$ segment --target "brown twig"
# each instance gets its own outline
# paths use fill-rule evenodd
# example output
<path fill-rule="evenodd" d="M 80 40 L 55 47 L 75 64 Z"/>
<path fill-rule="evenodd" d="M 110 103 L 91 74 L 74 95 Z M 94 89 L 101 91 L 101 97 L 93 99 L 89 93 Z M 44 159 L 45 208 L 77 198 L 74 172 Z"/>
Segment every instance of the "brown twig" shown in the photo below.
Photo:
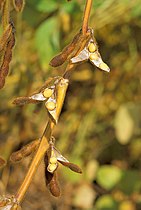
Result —
<path fill-rule="evenodd" d="M 88 23 L 91 9 L 92 5 L 92 0 L 87 0 L 86 3 L 84 14 L 82 28 L 82 33 L 85 35 L 87 33 L 88 27 Z"/>

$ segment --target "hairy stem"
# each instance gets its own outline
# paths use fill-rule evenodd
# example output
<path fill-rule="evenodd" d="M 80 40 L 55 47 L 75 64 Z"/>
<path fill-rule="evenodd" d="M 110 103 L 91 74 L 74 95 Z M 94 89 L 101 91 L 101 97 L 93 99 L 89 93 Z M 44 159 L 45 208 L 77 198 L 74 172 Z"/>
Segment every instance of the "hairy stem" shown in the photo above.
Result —
<path fill-rule="evenodd" d="M 82 27 L 82 31 L 84 35 L 87 33 L 88 27 L 88 23 L 91 9 L 92 5 L 92 0 L 87 0 L 86 3 L 84 14 Z"/>

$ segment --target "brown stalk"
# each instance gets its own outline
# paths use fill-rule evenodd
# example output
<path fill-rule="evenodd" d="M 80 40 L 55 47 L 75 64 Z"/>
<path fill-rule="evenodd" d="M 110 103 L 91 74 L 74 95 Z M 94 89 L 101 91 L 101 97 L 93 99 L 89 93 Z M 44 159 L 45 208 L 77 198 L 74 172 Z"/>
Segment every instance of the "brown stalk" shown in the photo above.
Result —
<path fill-rule="evenodd" d="M 87 0 L 86 3 L 84 14 L 82 28 L 82 32 L 84 36 L 87 32 L 88 28 L 88 23 L 91 9 L 92 5 L 92 0 Z"/>
<path fill-rule="evenodd" d="M 49 119 L 49 120 L 46 127 L 41 139 L 41 141 L 38 149 L 32 162 L 24 180 L 18 191 L 15 196 L 18 202 L 20 203 L 23 199 L 26 192 L 30 184 L 37 169 L 45 153 L 49 147 L 49 144 L 50 138 L 52 134 L 53 129 L 55 125 L 55 123 Z M 58 120 L 64 101 L 68 85 L 69 84 L 64 84 L 64 79 L 62 78 L 60 83 L 59 83 L 57 88 L 58 88 L 57 106 L 56 115 L 57 120 Z"/>
<path fill-rule="evenodd" d="M 15 199 L 16 197 L 18 203 L 21 203 L 29 186 L 38 167 L 42 159 L 49 147 L 49 142 L 52 135 L 52 132 L 55 125 L 55 122 L 50 119 L 52 118 L 50 118 L 44 131 L 43 135 L 42 135 L 40 144 L 38 149 L 35 155 L 28 171 L 23 182 L 17 192 L 15 196 Z M 68 87 L 68 83 L 63 86 L 64 83 L 63 83 L 65 79 L 68 79 L 72 71 L 75 69 L 76 65 L 69 63 L 64 73 L 60 83 L 59 84 L 57 88 L 58 94 L 57 99 L 56 118 L 57 118 L 56 121 L 58 121 L 64 101 L 66 93 Z M 86 35 L 88 27 L 88 22 L 91 8 L 92 2 L 92 0 L 87 0 L 84 15 L 82 29 L 84 35 Z M 76 170 L 76 167 L 73 167 L 73 170 Z"/>

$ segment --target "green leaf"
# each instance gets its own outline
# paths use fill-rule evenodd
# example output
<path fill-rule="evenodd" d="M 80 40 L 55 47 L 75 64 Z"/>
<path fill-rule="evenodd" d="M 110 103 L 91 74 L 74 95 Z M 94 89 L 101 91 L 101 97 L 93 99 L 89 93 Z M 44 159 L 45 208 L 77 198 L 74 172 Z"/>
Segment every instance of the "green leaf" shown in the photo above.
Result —
<path fill-rule="evenodd" d="M 60 40 L 60 33 L 58 25 L 58 21 L 56 17 L 54 17 L 49 19 L 39 26 L 39 27 L 36 31 L 35 37 L 35 41 L 36 49 L 37 49 L 40 61 L 40 63 L 43 69 L 47 68 L 48 66 L 48 64 L 52 57 L 57 53 L 59 53 L 60 47 L 59 38 Z"/>
<path fill-rule="evenodd" d="M 118 203 L 112 198 L 113 197 L 109 195 L 106 195 L 102 196 L 97 200 L 96 205 L 96 210 L 118 210 Z"/>
<path fill-rule="evenodd" d="M 55 0 L 42 0 L 38 1 L 38 2 L 36 6 L 37 10 L 41 12 L 52 12 L 57 9 L 58 5 L 57 1 Z"/>
<path fill-rule="evenodd" d="M 117 167 L 116 166 L 104 165 L 105 166 L 101 166 L 98 171 L 96 179 L 99 185 L 106 189 L 106 190 L 110 190 L 116 186 L 122 177 L 122 171 Z"/>
<path fill-rule="evenodd" d="M 132 192 L 140 192 L 141 188 L 141 177 L 138 171 L 132 170 L 133 171 L 129 170 L 131 171 L 127 170 L 129 171 L 124 171 L 123 174 L 122 178 L 119 184 L 119 189 L 125 194 L 130 195 L 134 193 Z"/>

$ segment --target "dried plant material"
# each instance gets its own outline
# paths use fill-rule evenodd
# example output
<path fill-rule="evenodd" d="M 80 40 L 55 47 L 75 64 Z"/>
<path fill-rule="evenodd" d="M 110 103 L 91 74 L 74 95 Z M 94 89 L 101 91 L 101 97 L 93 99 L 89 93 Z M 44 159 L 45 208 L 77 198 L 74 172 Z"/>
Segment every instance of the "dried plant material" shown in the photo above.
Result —
<path fill-rule="evenodd" d="M 28 97 L 19 97 L 15 99 L 14 98 L 13 104 L 21 106 L 24 105 L 31 103 L 34 104 L 44 101 L 46 101 L 48 99 L 47 95 L 46 91 L 47 93 L 47 89 L 48 90 L 52 92 L 52 94 L 50 94 L 51 96 L 54 92 L 55 86 L 54 84 L 57 79 L 61 77 L 55 77 L 53 78 L 48 78 L 48 79 L 45 83 L 37 92 L 32 95 Z M 48 91 L 48 95 L 49 97 L 49 92 Z M 44 95 L 45 93 L 46 95 L 46 96 Z"/>
<path fill-rule="evenodd" d="M 73 171 L 77 173 L 82 173 L 82 171 L 80 167 L 75 164 L 74 164 L 70 162 L 66 162 L 58 160 L 61 164 L 67 167 Z"/>
<path fill-rule="evenodd" d="M 64 99 L 68 85 L 68 80 L 60 77 L 60 78 L 55 81 L 54 84 L 55 85 L 54 94 L 47 100 L 46 105 L 49 102 L 54 102 L 55 104 L 55 109 L 51 110 L 47 109 L 48 111 L 49 116 L 52 121 L 56 124 L 57 124 L 59 115 L 62 107 L 59 106 L 60 102 L 60 101 L 64 101 Z"/>
<path fill-rule="evenodd" d="M 2 21 L 3 29 L 5 30 L 10 21 L 10 1 L 9 0 L 5 0 L 3 1 L 2 10 Z"/>
<path fill-rule="evenodd" d="M 57 161 L 63 165 L 69 168 L 73 171 L 78 173 L 82 173 L 82 171 L 79 166 L 78 166 L 75 164 L 71 163 L 63 156 L 62 155 L 60 152 L 54 145 L 55 141 L 53 136 L 50 141 L 50 146 L 47 153 L 47 157 L 46 160 L 48 160 L 47 170 L 51 173 L 55 173 L 54 172 L 57 168 L 58 166 Z"/>
<path fill-rule="evenodd" d="M 23 0 L 13 0 L 13 4 L 16 11 L 18 12 L 22 12 L 24 8 L 25 4 L 25 1 Z"/>
<path fill-rule="evenodd" d="M 53 174 L 49 172 L 46 170 L 45 173 L 46 181 L 46 185 L 47 185 L 49 190 L 53 196 L 58 197 L 59 197 L 61 192 L 60 189 L 59 184 L 57 180 L 57 175 L 55 171 Z"/>
<path fill-rule="evenodd" d="M 83 49 L 79 54 L 78 54 L 72 58 L 71 57 L 71 61 L 74 65 L 75 63 L 79 63 L 89 60 L 91 60 L 89 61 L 100 69 L 108 72 L 110 71 L 110 69 L 107 64 L 104 63 L 98 50 L 98 46 L 96 40 L 95 40 L 93 31 L 91 28 L 91 38 L 88 43 L 87 42 Z"/>
<path fill-rule="evenodd" d="M 22 153 L 18 151 L 13 153 L 12 153 L 10 157 L 10 160 L 13 162 L 18 162 L 22 160 L 23 158 Z"/>
<path fill-rule="evenodd" d="M 13 104 L 21 106 L 24 105 L 31 103 L 34 104 L 39 103 L 39 100 L 36 100 L 31 97 L 19 97 L 15 99 L 14 98 Z M 42 100 L 41 99 L 41 101 L 42 101 Z"/>
<path fill-rule="evenodd" d="M 12 28 L 11 24 L 8 24 L 2 35 L 2 37 L 0 39 L 0 53 L 4 50 L 7 44 L 9 39 L 12 32 Z"/>
<path fill-rule="evenodd" d="M 10 160 L 13 162 L 18 162 L 22 160 L 24 158 L 30 155 L 37 150 L 38 146 L 39 146 L 40 140 L 37 140 L 33 141 L 30 143 L 26 145 L 20 150 L 13 153 L 12 154 L 10 157 Z"/>
<path fill-rule="evenodd" d="M 12 57 L 12 50 L 15 44 L 15 36 L 13 30 L 9 38 L 9 40 L 7 44 L 5 52 L 2 63 L 0 67 L 0 88 L 2 88 L 4 86 L 5 82 L 5 78 L 7 75 L 9 71 L 9 65 L 11 61 Z M 13 25 L 12 26 L 13 28 Z"/>
<path fill-rule="evenodd" d="M 4 160 L 0 155 L 0 168 L 5 166 L 6 164 L 6 160 Z"/>
<path fill-rule="evenodd" d="M 10 197 L 8 197 L 2 196 L 4 197 L 0 197 L 0 209 L 3 210 L 21 210 L 21 208 L 19 204 L 14 196 Z"/>
<path fill-rule="evenodd" d="M 48 154 L 46 153 L 44 158 L 45 166 L 45 176 L 46 184 L 49 190 L 53 196 L 58 197 L 60 196 L 60 188 L 57 180 L 57 176 L 56 172 L 52 173 L 51 173 L 47 170 L 49 162 Z"/>
<path fill-rule="evenodd" d="M 87 43 L 87 39 L 89 39 L 90 35 L 88 31 L 88 34 L 84 35 L 83 36 L 81 29 L 80 32 L 77 34 L 75 36 L 70 44 L 64 48 L 60 54 L 56 56 L 50 61 L 50 65 L 54 67 L 56 67 L 62 65 L 68 58 L 68 60 L 76 55 L 81 48 L 86 41 Z"/>
<path fill-rule="evenodd" d="M 0 0 L 0 10 L 3 8 L 4 0 Z"/>

